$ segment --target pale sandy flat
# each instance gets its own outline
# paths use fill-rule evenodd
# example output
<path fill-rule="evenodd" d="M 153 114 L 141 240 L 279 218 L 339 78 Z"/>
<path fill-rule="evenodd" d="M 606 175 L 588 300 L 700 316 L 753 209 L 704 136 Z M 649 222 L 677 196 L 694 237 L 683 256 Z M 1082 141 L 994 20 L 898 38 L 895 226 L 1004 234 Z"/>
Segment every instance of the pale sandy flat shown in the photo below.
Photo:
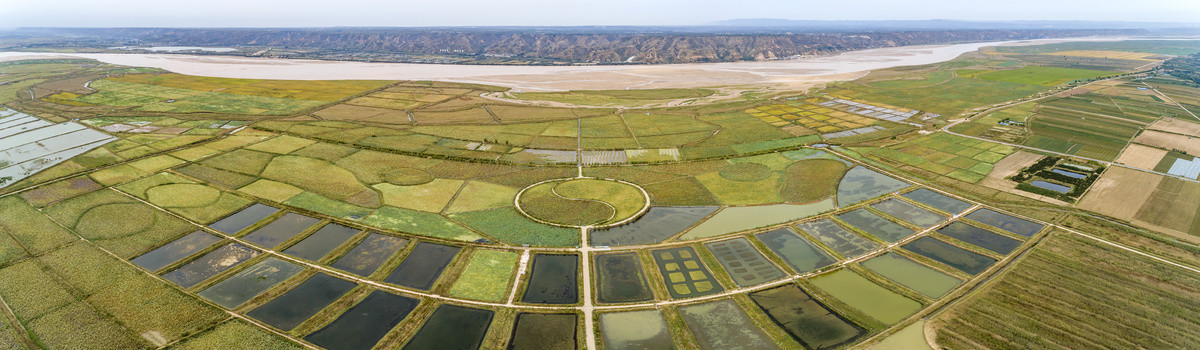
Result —
<path fill-rule="evenodd" d="M 1002 179 L 1016 174 L 1024 168 L 1029 166 L 1041 159 L 1042 155 L 1021 151 L 1017 151 L 994 164 L 993 169 L 987 178 Z"/>
<path fill-rule="evenodd" d="M 1148 128 L 1152 130 L 1158 130 L 1175 133 L 1200 137 L 1200 123 L 1195 123 L 1179 120 L 1175 118 L 1164 118 L 1150 125 Z"/>
<path fill-rule="evenodd" d="M 1109 168 L 1090 188 L 1078 205 L 1079 208 L 1099 213 L 1124 220 L 1132 220 L 1134 216 L 1154 192 L 1164 177 L 1160 175 L 1115 166 Z"/>
<path fill-rule="evenodd" d="M 1123 164 L 1141 169 L 1153 170 L 1157 163 L 1169 152 L 1165 150 L 1132 143 L 1131 142 L 1116 160 L 1117 163 Z"/>
<path fill-rule="evenodd" d="M 1183 135 L 1150 130 L 1146 130 L 1132 141 L 1139 143 L 1169 150 L 1176 150 L 1181 151 L 1190 155 L 1200 155 L 1200 137 Z"/>

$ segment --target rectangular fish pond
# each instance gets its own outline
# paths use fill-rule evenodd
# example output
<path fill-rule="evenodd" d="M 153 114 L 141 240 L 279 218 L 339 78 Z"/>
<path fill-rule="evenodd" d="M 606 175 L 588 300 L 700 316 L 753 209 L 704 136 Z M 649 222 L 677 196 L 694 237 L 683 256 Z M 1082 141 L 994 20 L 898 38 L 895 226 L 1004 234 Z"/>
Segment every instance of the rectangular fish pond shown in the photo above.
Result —
<path fill-rule="evenodd" d="M 838 185 L 837 194 L 838 207 L 846 207 L 863 201 L 907 188 L 912 185 L 905 182 L 877 172 L 862 166 L 857 166 L 847 171 Z"/>
<path fill-rule="evenodd" d="M 658 268 L 665 281 L 664 282 L 672 298 L 683 299 L 718 293 L 725 289 L 718 283 L 692 247 L 678 247 L 651 251 Z"/>
<path fill-rule="evenodd" d="M 939 298 L 962 283 L 962 280 L 911 260 L 895 252 L 890 252 L 869 259 L 861 263 L 862 266 L 884 277 L 926 296 L 934 299 Z"/>
<path fill-rule="evenodd" d="M 1073 189 L 1069 186 L 1041 180 L 1035 180 L 1028 183 L 1031 185 L 1040 188 L 1048 190 L 1059 193 L 1068 193 Z"/>
<path fill-rule="evenodd" d="M 1007 255 L 1022 244 L 1023 242 L 977 227 L 961 222 L 954 222 L 938 230 L 939 233 L 982 248 L 995 252 L 1001 255 Z"/>
<path fill-rule="evenodd" d="M 775 349 L 779 348 L 770 337 L 765 334 L 743 311 L 735 300 L 729 299 L 683 306 L 679 307 L 679 311 L 688 327 L 694 335 L 701 349 L 721 350 L 726 349 Z"/>
<path fill-rule="evenodd" d="M 903 194 L 902 196 L 933 208 L 954 214 L 960 213 L 972 207 L 970 203 L 956 199 L 952 197 L 924 188 L 919 189 Z"/>
<path fill-rule="evenodd" d="M 312 261 L 318 261 L 340 246 L 360 232 L 361 230 L 333 223 L 326 225 L 301 241 L 284 250 L 283 253 L 292 256 Z"/>
<path fill-rule="evenodd" d="M 982 208 L 967 215 L 966 218 L 1010 232 L 1026 237 L 1030 237 L 1042 229 L 1043 225 L 1033 222 L 997 212 L 986 208 Z"/>
<path fill-rule="evenodd" d="M 891 243 L 898 242 L 917 232 L 912 229 L 891 221 L 865 209 L 861 208 L 855 210 L 837 215 L 837 218 L 856 228 L 861 230 L 886 242 Z"/>
<path fill-rule="evenodd" d="M 304 339 L 326 349 L 336 350 L 371 349 L 393 328 L 402 321 L 416 308 L 420 300 L 376 290 L 371 292 L 367 297 L 346 311 L 326 326 L 308 335 Z"/>
<path fill-rule="evenodd" d="M 291 330 L 344 295 L 357 285 L 353 282 L 344 280 L 322 273 L 318 273 L 294 288 L 274 299 L 250 311 L 246 315 L 282 330 Z"/>
<path fill-rule="evenodd" d="M 578 256 L 573 254 L 534 254 L 529 281 L 521 301 L 526 303 L 545 304 L 573 304 L 578 302 Z"/>
<path fill-rule="evenodd" d="M 519 350 L 528 349 L 534 350 L 539 349 L 577 349 L 577 344 L 576 330 L 577 326 L 577 315 L 573 313 L 557 314 L 527 313 L 521 313 L 517 316 L 509 347 L 509 349 Z"/>
<path fill-rule="evenodd" d="M 305 269 L 297 265 L 273 257 L 269 257 L 202 291 L 198 295 L 227 308 L 233 309 L 277 284 L 296 275 Z"/>
<path fill-rule="evenodd" d="M 651 207 L 648 211 L 635 221 L 627 224 L 611 228 L 594 230 L 590 232 L 590 241 L 593 246 L 619 246 L 653 244 L 661 242 L 685 230 L 716 211 L 719 207 Z"/>
<path fill-rule="evenodd" d="M 606 349 L 674 349 L 675 347 L 670 330 L 664 318 L 658 309 L 618 312 L 600 313 L 598 325 L 601 333 L 601 339 Z"/>
<path fill-rule="evenodd" d="M 237 265 L 258 255 L 259 251 L 244 246 L 236 243 L 230 243 L 206 254 L 172 271 L 162 275 L 163 278 L 185 288 L 189 288 Z"/>
<path fill-rule="evenodd" d="M 854 272 L 846 269 L 843 269 L 815 277 L 811 281 L 813 285 L 849 306 L 876 320 L 889 325 L 897 323 L 919 310 L 922 306 L 919 302 L 903 296 L 876 284 Z"/>
<path fill-rule="evenodd" d="M 790 229 L 784 228 L 757 234 L 757 238 L 761 241 L 773 252 L 788 264 L 796 273 L 806 273 L 835 263 L 837 260 Z"/>
<path fill-rule="evenodd" d="M 384 262 L 403 247 L 407 243 L 407 239 L 372 232 L 365 239 L 344 255 L 334 262 L 330 266 L 362 276 L 371 275 Z"/>
<path fill-rule="evenodd" d="M 274 247 L 288 240 L 321 221 L 318 219 L 295 213 L 288 213 L 242 237 L 242 239 L 250 243 L 269 249 Z"/>
<path fill-rule="evenodd" d="M 639 257 L 636 253 L 614 253 L 612 254 L 600 254 L 595 256 L 595 263 L 597 272 L 598 288 L 598 301 L 606 303 L 617 303 L 647 301 L 653 299 L 653 294 L 650 289 Z"/>
<path fill-rule="evenodd" d="M 922 237 L 902 246 L 903 248 L 972 275 L 979 274 L 997 262 L 997 260 L 953 245 L 931 237 Z"/>
<path fill-rule="evenodd" d="M 233 234 L 265 218 L 278 211 L 279 209 L 262 204 L 256 203 L 209 225 L 211 228 L 227 234 Z"/>
<path fill-rule="evenodd" d="M 796 227 L 814 237 L 837 253 L 846 258 L 853 258 L 864 255 L 880 247 L 879 244 L 856 234 L 842 227 L 831 220 L 827 219 L 820 220 L 797 224 Z"/>
<path fill-rule="evenodd" d="M 156 271 L 190 255 L 194 254 L 207 248 L 220 241 L 221 238 L 201 230 L 192 233 L 146 253 L 131 260 L 132 263 L 149 271 Z"/>
<path fill-rule="evenodd" d="M 928 227 L 933 226 L 947 219 L 947 217 L 921 208 L 917 206 L 896 198 L 890 198 L 878 203 L 873 204 L 872 207 L 879 211 L 919 227 Z"/>
<path fill-rule="evenodd" d="M 804 346 L 810 349 L 827 349 L 851 342 L 866 333 L 864 329 L 841 316 L 814 298 L 793 283 L 749 294 L 752 300 L 778 325 Z"/>
<path fill-rule="evenodd" d="M 785 277 L 785 273 L 756 249 L 752 245 L 746 238 L 739 238 L 709 243 L 705 245 L 712 253 L 733 279 L 741 287 L 750 287 Z"/>
<path fill-rule="evenodd" d="M 424 242 L 419 242 L 412 251 L 403 261 L 384 281 L 390 283 L 422 290 L 430 289 L 461 248 L 453 246 Z"/>
<path fill-rule="evenodd" d="M 402 349 L 452 349 L 473 350 L 479 348 L 494 315 L 493 311 L 446 304 L 438 306 L 438 307 Z"/>

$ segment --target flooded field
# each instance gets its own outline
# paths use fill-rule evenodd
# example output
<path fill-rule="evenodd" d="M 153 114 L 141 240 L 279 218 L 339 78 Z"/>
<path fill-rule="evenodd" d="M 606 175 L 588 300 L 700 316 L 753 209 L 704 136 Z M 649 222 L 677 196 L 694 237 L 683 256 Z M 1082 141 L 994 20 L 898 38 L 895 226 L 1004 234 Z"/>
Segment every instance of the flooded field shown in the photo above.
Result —
<path fill-rule="evenodd" d="M 947 217 L 921 208 L 909 203 L 895 198 L 891 198 L 872 205 L 872 207 L 886 214 L 919 227 L 928 227 L 933 226 L 947 219 Z"/>
<path fill-rule="evenodd" d="M 882 276 L 933 299 L 939 298 L 962 283 L 962 280 L 920 264 L 893 252 L 889 252 L 862 262 L 862 266 Z"/>
<path fill-rule="evenodd" d="M 319 222 L 319 219 L 314 218 L 295 213 L 288 213 L 242 237 L 243 240 L 261 247 L 272 248 L 286 241 Z"/>
<path fill-rule="evenodd" d="M 246 313 L 246 315 L 283 330 L 290 330 L 295 327 L 338 299 L 357 285 L 353 282 L 344 280 L 322 273 L 318 273 L 282 295 Z"/>
<path fill-rule="evenodd" d="M 196 284 L 214 276 L 258 255 L 258 251 L 236 243 L 230 243 L 163 275 L 163 278 L 185 288 L 190 288 Z"/>
<path fill-rule="evenodd" d="M 362 276 L 367 276 L 371 274 L 385 261 L 398 251 L 407 243 L 406 239 L 372 232 L 365 239 L 340 258 L 334 262 L 330 266 Z"/>
<path fill-rule="evenodd" d="M 757 238 L 763 242 L 767 247 L 791 266 L 796 273 L 803 273 L 815 270 L 836 263 L 835 259 L 793 231 L 785 228 L 757 234 Z"/>
<path fill-rule="evenodd" d="M 380 291 L 374 291 L 364 299 L 324 327 L 305 337 L 305 340 L 327 349 L 334 350 L 370 349 L 393 328 L 407 317 L 416 307 L 420 301 L 416 299 Z"/>
<path fill-rule="evenodd" d="M 908 183 L 874 171 L 862 166 L 857 166 L 847 171 L 838 185 L 837 195 L 838 207 L 844 207 L 900 190 L 909 187 Z"/>
<path fill-rule="evenodd" d="M 1011 232 L 1022 236 L 1029 237 L 1033 235 L 1042 229 L 1043 225 L 997 212 L 990 209 L 983 208 L 975 211 L 967 215 L 966 218 Z"/>
<path fill-rule="evenodd" d="M 446 267 L 462 248 L 425 242 L 419 242 L 412 251 L 404 260 L 384 281 L 390 283 L 422 290 L 429 290 Z"/>
<path fill-rule="evenodd" d="M 494 315 L 494 311 L 444 304 L 439 306 L 404 347 L 404 349 L 464 349 L 471 350 L 479 348 Z"/>
<path fill-rule="evenodd" d="M 818 301 L 793 283 L 778 287 L 748 294 L 751 298 L 771 319 L 805 347 L 811 349 L 824 349 L 833 348 L 853 341 L 865 333 L 864 329 L 847 320 Z"/>
<path fill-rule="evenodd" d="M 969 203 L 941 194 L 925 188 L 921 188 L 904 194 L 902 196 L 933 208 L 954 214 L 960 213 L 969 209 L 972 205 Z"/>
<path fill-rule="evenodd" d="M 199 230 L 190 234 L 142 255 L 129 261 L 149 271 L 156 271 L 177 261 L 207 248 L 220 241 L 221 238 L 203 231 Z"/>
<path fill-rule="evenodd" d="M 14 112 L 0 119 L 0 188 L 17 182 L 42 170 L 58 164 L 68 159 L 116 140 L 116 138 L 98 131 L 93 130 L 73 121 L 58 124 L 54 124 L 26 114 L 4 109 L 0 110 Z"/>
<path fill-rule="evenodd" d="M 740 287 L 748 287 L 757 285 L 785 277 L 785 273 L 777 267 L 761 253 L 745 238 L 737 238 L 723 241 L 707 243 L 706 245 L 728 273 Z"/>
<path fill-rule="evenodd" d="M 273 257 L 269 257 L 198 293 L 202 297 L 227 308 L 233 309 L 277 284 L 294 276 L 304 270 L 302 267 Z"/>
<path fill-rule="evenodd" d="M 814 285 L 833 296 L 847 305 L 856 309 L 874 319 L 889 325 L 897 323 L 922 308 L 920 303 L 889 290 L 872 282 L 850 270 L 843 269 L 811 279 Z"/>
<path fill-rule="evenodd" d="M 694 335 L 701 349 L 775 349 L 779 347 L 745 314 L 733 299 L 716 301 L 679 307 L 679 311 L 687 325 Z"/>
<path fill-rule="evenodd" d="M 601 332 L 601 339 L 606 349 L 675 349 L 671 333 L 665 320 L 659 310 L 633 311 L 605 313 L 599 315 L 599 328 Z"/>
<path fill-rule="evenodd" d="M 533 259 L 528 286 L 522 298 L 522 302 L 541 304 L 573 304 L 578 302 L 578 256 L 573 254 L 566 255 L 552 254 L 535 254 Z"/>
<path fill-rule="evenodd" d="M 521 313 L 517 317 L 509 346 L 509 349 L 577 349 L 576 338 L 577 315 L 573 313 L 558 314 Z"/>
<path fill-rule="evenodd" d="M 653 294 L 649 288 L 645 275 L 642 268 L 640 259 L 636 253 L 617 253 L 613 254 L 600 254 L 595 256 L 595 261 L 598 278 L 598 300 L 607 303 L 616 303 L 646 301 L 653 299 Z"/>
<path fill-rule="evenodd" d="M 679 233 L 716 211 L 719 207 L 652 207 L 642 216 L 629 224 L 607 229 L 595 230 L 590 232 L 590 241 L 593 246 L 619 246 L 653 244 L 658 243 Z"/>
<path fill-rule="evenodd" d="M 318 261 L 343 244 L 362 230 L 331 223 L 326 225 L 301 241 L 283 251 L 283 253 L 296 257 L 312 261 Z"/>
<path fill-rule="evenodd" d="M 980 228 L 961 222 L 954 222 L 938 230 L 939 233 L 1003 255 L 1007 255 L 1022 244 L 1023 242 Z"/>
<path fill-rule="evenodd" d="M 821 242 L 836 252 L 846 258 L 854 258 L 865 254 L 878 248 L 879 244 L 856 234 L 842 227 L 831 220 L 827 219 L 819 220 L 805 223 L 797 224 L 796 227 L 801 230 L 816 238 Z"/>
<path fill-rule="evenodd" d="M 859 209 L 837 215 L 837 218 L 852 226 L 861 230 L 886 242 L 893 243 L 904 239 L 916 232 L 912 229 L 893 222 L 865 209 Z"/>
<path fill-rule="evenodd" d="M 261 204 L 255 204 L 250 206 L 209 225 L 212 228 L 231 235 L 257 222 L 278 211 L 280 209 Z"/>
<path fill-rule="evenodd" d="M 709 219 L 698 225 L 680 237 L 681 240 L 691 240 L 717 236 L 800 219 L 812 216 L 835 209 L 833 199 L 829 198 L 818 202 L 800 205 L 792 204 L 782 204 L 755 206 L 733 207 L 726 207 Z"/>
<path fill-rule="evenodd" d="M 718 293 L 724 290 L 691 247 L 679 247 L 667 249 L 654 250 L 652 254 L 671 296 L 678 299 L 689 298 Z"/>
<path fill-rule="evenodd" d="M 958 247 L 931 237 L 922 237 L 903 246 L 903 248 L 947 265 L 972 275 L 982 272 L 995 263 L 995 259 Z"/>

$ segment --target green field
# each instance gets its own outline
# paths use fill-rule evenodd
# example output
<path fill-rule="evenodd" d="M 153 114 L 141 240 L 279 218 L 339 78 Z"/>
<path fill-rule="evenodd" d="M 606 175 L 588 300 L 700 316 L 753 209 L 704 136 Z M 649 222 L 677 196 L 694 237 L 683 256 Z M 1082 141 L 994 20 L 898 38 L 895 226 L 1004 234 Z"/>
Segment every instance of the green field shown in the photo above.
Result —
<path fill-rule="evenodd" d="M 991 172 L 994 164 L 1015 151 L 1013 147 L 942 133 L 936 133 L 910 140 L 906 143 L 874 149 L 855 149 L 869 156 L 887 160 L 949 178 L 972 183 L 979 182 Z"/>
<path fill-rule="evenodd" d="M 997 71 L 981 74 L 975 77 L 984 80 L 1044 86 L 1052 86 L 1076 80 L 1091 79 L 1115 74 L 1113 72 L 1083 69 L 1031 66 L 1027 66 L 1018 69 Z"/>

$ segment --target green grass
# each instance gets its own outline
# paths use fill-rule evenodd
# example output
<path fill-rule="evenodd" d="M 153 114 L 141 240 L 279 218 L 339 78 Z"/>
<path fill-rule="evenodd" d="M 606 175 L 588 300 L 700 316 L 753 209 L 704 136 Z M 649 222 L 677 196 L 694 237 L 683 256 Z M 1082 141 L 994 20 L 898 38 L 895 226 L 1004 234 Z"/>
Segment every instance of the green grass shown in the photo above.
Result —
<path fill-rule="evenodd" d="M 359 220 L 366 217 L 371 214 L 374 210 L 330 199 L 311 192 L 304 192 L 292 197 L 283 203 L 288 205 L 305 209 L 324 214 L 350 220 Z"/>
<path fill-rule="evenodd" d="M 382 193 L 382 200 L 384 204 L 409 209 L 427 212 L 441 212 L 449 203 L 463 184 L 463 180 L 441 179 L 436 179 L 431 182 L 419 185 L 405 186 L 399 186 L 388 183 L 379 184 L 372 186 Z"/>
<path fill-rule="evenodd" d="M 246 186 L 239 188 L 238 191 L 257 197 L 283 203 L 305 191 L 304 190 L 294 186 L 270 180 L 259 180 Z"/>
<path fill-rule="evenodd" d="M 678 99 L 697 98 L 709 96 L 716 92 L 705 89 L 636 89 L 634 90 L 575 90 L 563 92 L 541 92 L 519 93 L 512 94 L 519 99 L 549 101 L 583 105 L 623 105 L 627 104 L 640 105 L 652 102 L 663 102 Z"/>
<path fill-rule="evenodd" d="M 263 178 L 269 179 L 289 184 L 321 195 L 336 200 L 346 200 L 365 191 L 374 193 L 374 190 L 361 183 L 353 173 L 342 167 L 323 160 L 313 158 L 285 155 L 274 158 L 262 173 Z M 372 200 L 366 200 L 356 204 L 367 206 L 377 206 L 379 198 Z"/>
<path fill-rule="evenodd" d="M 597 200 L 607 203 L 616 209 L 615 215 L 603 224 L 619 222 L 635 215 L 647 205 L 645 197 L 639 189 L 630 185 L 613 181 L 586 178 L 569 180 L 559 183 L 554 187 L 554 191 L 563 197 Z"/>
<path fill-rule="evenodd" d="M 994 163 L 1015 152 L 1012 147 L 1004 145 L 941 133 L 935 133 L 890 146 L 865 151 L 872 157 L 909 166 L 935 174 L 971 183 L 975 183 L 983 179 L 991 172 Z"/>
<path fill-rule="evenodd" d="M 518 190 L 514 188 L 481 181 L 469 181 L 463 186 L 450 205 L 447 210 L 448 213 L 454 213 L 467 212 L 511 206 Z"/>
<path fill-rule="evenodd" d="M 168 348 L 175 350 L 196 350 L 241 348 L 274 349 L 284 350 L 289 349 L 301 350 L 305 348 L 285 338 L 272 333 L 239 319 L 232 319 L 212 329 L 176 344 Z"/>
<path fill-rule="evenodd" d="M 419 235 L 468 242 L 484 239 L 477 234 L 451 221 L 440 215 L 387 206 L 383 206 L 372 214 L 360 221 L 365 224 L 382 228 Z"/>
<path fill-rule="evenodd" d="M 18 241 L 31 253 L 36 254 L 52 250 L 57 247 L 76 240 L 76 236 L 41 213 L 17 196 L 0 197 L 0 226 L 10 235 Z"/>
<path fill-rule="evenodd" d="M 613 208 L 601 202 L 592 200 L 574 200 L 555 195 L 552 191 L 559 182 L 547 182 L 524 190 L 518 200 L 522 211 L 531 216 L 547 222 L 573 226 L 583 226 L 596 224 L 613 218 L 614 212 Z"/>
<path fill-rule="evenodd" d="M 140 276 L 140 278 L 118 284 L 89 296 L 86 300 L 91 304 L 102 309 L 123 325 L 137 334 L 143 334 L 147 332 L 156 332 L 168 342 L 200 331 L 228 317 L 221 309 L 201 302 L 195 297 L 172 288 L 163 282 Z"/>
<path fill-rule="evenodd" d="M 785 172 L 783 184 L 779 190 L 781 199 L 791 203 L 807 203 L 822 199 L 833 195 L 842 175 L 848 170 L 847 166 L 839 160 L 825 159 L 813 159 L 800 161 L 789 165 Z"/>
<path fill-rule="evenodd" d="M 0 270 L 0 295 L 4 298 L 5 302 L 19 319 L 27 322 L 53 310 L 74 302 L 75 298 L 68 289 L 55 281 L 54 276 L 46 271 L 34 260 L 27 260 Z"/>
<path fill-rule="evenodd" d="M 271 139 L 248 146 L 245 149 L 278 154 L 287 154 L 316 143 L 315 141 L 286 135 L 282 135 Z"/>
<path fill-rule="evenodd" d="M 1067 234 L 1052 234 L 1008 271 L 937 316 L 933 323 L 939 345 L 949 348 L 970 347 L 1003 348 L 1014 347 L 1055 348 L 1196 348 L 1200 342 L 1194 335 L 1200 332 L 1200 280 L 1194 273 L 1173 267 L 1090 240 Z"/>
<path fill-rule="evenodd" d="M 28 323 L 27 327 L 31 334 L 43 346 L 50 349 L 78 349 L 93 348 L 126 349 L 149 347 L 150 344 L 139 338 L 114 321 L 102 316 L 82 302 L 77 302 L 61 308 Z"/>
<path fill-rule="evenodd" d="M 548 246 L 559 247 L 574 247 L 580 245 L 580 234 L 579 230 L 546 225 L 535 222 L 522 215 L 513 207 L 503 207 L 501 208 L 452 214 L 449 217 L 502 242 L 515 245 Z"/>
<path fill-rule="evenodd" d="M 467 265 L 449 290 L 449 295 L 461 298 L 495 302 L 505 301 L 508 295 L 512 277 L 515 273 L 520 254 L 513 252 L 482 249 L 478 249 L 473 252 Z"/>
<path fill-rule="evenodd" d="M 1052 86 L 1075 80 L 1087 79 L 1113 75 L 1115 72 L 1083 69 L 1066 68 L 1035 66 L 1027 66 L 1018 69 L 995 71 L 978 75 L 976 78 L 984 80 L 1008 82 L 1044 86 Z"/>

